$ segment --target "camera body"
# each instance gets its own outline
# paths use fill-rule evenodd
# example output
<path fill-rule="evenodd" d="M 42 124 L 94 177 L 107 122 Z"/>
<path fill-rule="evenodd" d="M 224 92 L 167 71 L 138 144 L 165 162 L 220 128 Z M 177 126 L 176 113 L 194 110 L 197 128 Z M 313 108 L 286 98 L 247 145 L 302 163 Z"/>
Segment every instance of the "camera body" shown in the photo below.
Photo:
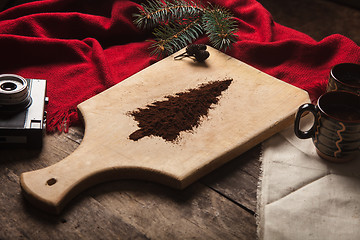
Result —
<path fill-rule="evenodd" d="M 23 147 L 38 148 L 42 146 L 44 129 L 46 125 L 46 118 L 45 105 L 47 104 L 48 100 L 46 96 L 46 80 L 38 79 L 26 79 L 20 76 L 12 74 L 2 74 L 0 77 L 0 148 L 19 147 Z"/>

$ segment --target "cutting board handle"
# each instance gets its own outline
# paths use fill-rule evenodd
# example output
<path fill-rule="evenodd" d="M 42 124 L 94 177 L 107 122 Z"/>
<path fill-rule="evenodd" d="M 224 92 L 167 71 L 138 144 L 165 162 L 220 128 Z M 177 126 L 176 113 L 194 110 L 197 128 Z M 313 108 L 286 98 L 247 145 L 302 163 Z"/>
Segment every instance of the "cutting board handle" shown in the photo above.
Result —
<path fill-rule="evenodd" d="M 55 213 L 59 213 L 65 204 L 78 193 L 82 190 L 94 184 L 92 175 L 96 174 L 96 171 L 100 171 L 93 164 L 96 157 L 96 153 L 89 154 L 89 150 L 92 153 L 91 149 L 87 149 L 85 145 L 80 145 L 71 155 L 59 162 L 51 166 L 41 169 L 33 171 L 22 173 L 20 177 L 20 184 L 26 198 L 32 203 L 38 207 L 48 212 Z M 88 156 L 92 156 L 86 160 L 83 158 Z M 97 173 L 101 175 L 101 171 Z M 103 179 L 98 179 L 98 182 Z"/>
<path fill-rule="evenodd" d="M 26 198 L 32 203 L 38 207 L 48 212 L 58 214 L 70 200 L 85 189 L 102 182 L 118 179 L 126 178 L 139 171 L 139 167 L 133 166 L 121 165 L 121 159 L 118 159 L 114 167 L 114 161 L 105 162 L 107 156 L 93 148 L 89 147 L 82 143 L 73 153 L 61 161 L 51 166 L 38 170 L 22 173 L 20 177 L 20 184 Z"/>
<path fill-rule="evenodd" d="M 84 143 L 85 138 L 80 146 L 74 152 L 64 159 L 51 166 L 38 170 L 22 173 L 20 177 L 20 183 L 24 196 L 33 204 L 44 211 L 58 215 L 69 201 L 84 190 L 94 185 L 109 181 L 121 179 L 136 179 L 147 180 L 160 183 L 177 188 L 182 188 L 182 182 L 172 175 L 144 166 L 138 166 L 135 161 L 132 165 L 124 163 L 119 155 L 113 155 L 109 150 L 107 155 L 104 151 L 100 151 L 92 145 Z"/>

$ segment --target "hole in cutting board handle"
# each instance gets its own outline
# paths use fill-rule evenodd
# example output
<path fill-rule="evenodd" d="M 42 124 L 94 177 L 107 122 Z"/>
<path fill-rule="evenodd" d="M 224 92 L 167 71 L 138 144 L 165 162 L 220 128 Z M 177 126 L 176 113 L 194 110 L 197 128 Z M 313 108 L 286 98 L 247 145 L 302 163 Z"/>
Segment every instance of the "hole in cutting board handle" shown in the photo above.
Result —
<path fill-rule="evenodd" d="M 47 180 L 46 184 L 49 186 L 50 186 L 54 185 L 57 181 L 57 179 L 53 178 L 49 178 L 51 179 Z"/>

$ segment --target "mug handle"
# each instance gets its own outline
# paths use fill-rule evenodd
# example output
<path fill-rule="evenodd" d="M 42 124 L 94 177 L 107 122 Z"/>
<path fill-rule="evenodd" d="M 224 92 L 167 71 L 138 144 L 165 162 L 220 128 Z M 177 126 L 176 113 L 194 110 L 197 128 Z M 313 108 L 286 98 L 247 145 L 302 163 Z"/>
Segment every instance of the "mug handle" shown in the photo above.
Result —
<path fill-rule="evenodd" d="M 300 128 L 300 121 L 303 113 L 305 112 L 309 112 L 313 114 L 315 119 L 316 119 L 316 112 L 317 113 L 315 105 L 311 104 L 304 104 L 299 107 L 299 108 L 296 115 L 294 125 L 294 131 L 296 136 L 301 139 L 305 139 L 313 137 L 315 132 L 315 126 L 316 120 L 314 122 L 311 128 L 307 131 L 301 131 Z"/>

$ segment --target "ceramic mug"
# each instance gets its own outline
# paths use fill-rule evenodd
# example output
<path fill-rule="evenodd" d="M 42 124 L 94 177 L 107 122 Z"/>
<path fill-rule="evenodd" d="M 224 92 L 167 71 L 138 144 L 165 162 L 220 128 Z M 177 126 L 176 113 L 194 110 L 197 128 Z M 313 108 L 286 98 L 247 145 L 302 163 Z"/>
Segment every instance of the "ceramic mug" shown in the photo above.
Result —
<path fill-rule="evenodd" d="M 319 98 L 316 105 L 310 104 L 303 104 L 299 108 L 295 118 L 294 129 L 296 136 L 302 139 L 312 138 L 314 145 L 319 156 L 327 160 L 335 162 L 343 162 L 358 158 L 360 161 L 360 96 L 346 91 L 332 91 L 324 94 Z M 307 131 L 300 130 L 300 121 L 303 114 L 309 112 L 314 115 L 314 122 L 311 128 Z"/>
<path fill-rule="evenodd" d="M 342 90 L 352 92 L 358 95 L 360 95 L 360 66 L 359 64 L 351 63 L 343 63 L 335 65 L 332 69 L 331 69 L 327 87 L 327 91 L 335 91 Z"/>

